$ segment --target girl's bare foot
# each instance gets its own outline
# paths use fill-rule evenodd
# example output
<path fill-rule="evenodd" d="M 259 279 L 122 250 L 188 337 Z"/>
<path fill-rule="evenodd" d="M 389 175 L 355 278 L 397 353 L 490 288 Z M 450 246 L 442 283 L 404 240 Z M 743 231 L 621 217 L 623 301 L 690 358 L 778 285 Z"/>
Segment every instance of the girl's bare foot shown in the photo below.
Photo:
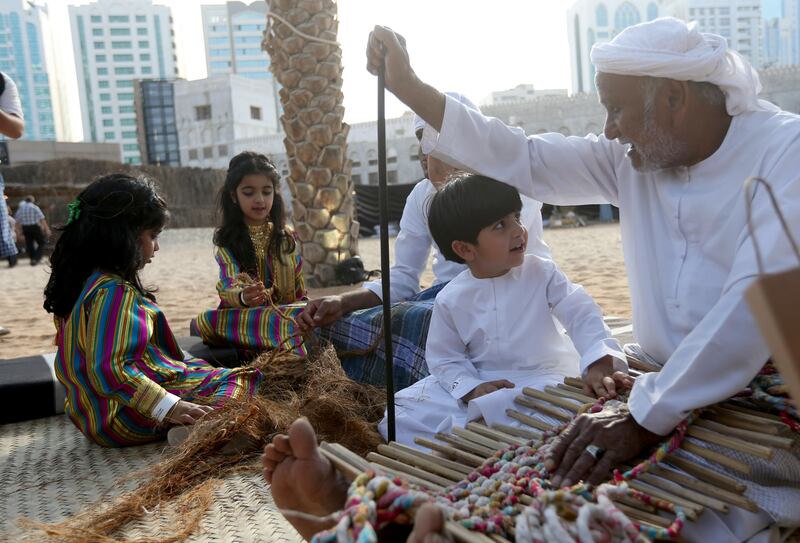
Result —
<path fill-rule="evenodd" d="M 288 436 L 281 434 L 274 437 L 272 443 L 265 447 L 262 459 L 264 477 L 271 486 L 273 499 L 278 507 L 284 510 L 296 511 L 320 517 L 324 517 L 342 508 L 346 500 L 348 484 L 327 459 L 320 454 L 317 444 L 315 432 L 307 420 L 303 418 L 295 421 L 289 429 Z M 287 514 L 287 518 L 304 538 L 310 540 L 314 534 L 333 525 L 332 521 L 321 522 Z"/>

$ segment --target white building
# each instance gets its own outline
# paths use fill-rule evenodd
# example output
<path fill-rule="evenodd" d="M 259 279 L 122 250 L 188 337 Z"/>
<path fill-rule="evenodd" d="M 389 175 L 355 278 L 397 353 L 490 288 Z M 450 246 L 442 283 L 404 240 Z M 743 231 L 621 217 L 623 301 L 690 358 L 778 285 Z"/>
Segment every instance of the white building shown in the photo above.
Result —
<path fill-rule="evenodd" d="M 134 99 L 134 79 L 174 77 L 177 73 L 173 25 L 170 9 L 164 6 L 153 5 L 152 0 L 99 0 L 91 4 L 69 7 L 70 20 L 82 115 L 84 137 L 85 141 L 99 141 L 118 142 L 122 147 L 123 162 L 134 164 L 142 163 L 137 139 Z"/>
<path fill-rule="evenodd" d="M 520 84 L 513 88 L 508 90 L 492 92 L 487 98 L 482 101 L 481 106 L 495 105 L 507 103 L 527 101 L 542 96 L 558 95 L 565 96 L 568 94 L 567 89 L 554 89 L 536 90 L 532 84 Z"/>
<path fill-rule="evenodd" d="M 726 38 L 730 47 L 744 56 L 757 68 L 762 68 L 762 26 L 760 0 L 576 0 L 568 11 L 568 31 L 571 59 L 572 93 L 595 92 L 594 77 L 595 71 L 589 57 L 592 45 L 609 41 L 626 27 L 665 16 L 671 16 L 686 20 L 697 21 L 700 31 L 720 34 Z"/>
<path fill-rule="evenodd" d="M 729 47 L 748 59 L 755 68 L 760 69 L 764 66 L 763 59 L 763 25 L 761 13 L 761 0 L 673 0 L 667 8 L 668 14 L 689 21 L 696 21 L 701 31 L 721 35 L 727 39 Z"/>
<path fill-rule="evenodd" d="M 50 84 L 47 69 L 42 27 L 43 19 L 46 15 L 46 9 L 31 2 L 19 0 L 0 0 L 0 70 L 16 82 L 19 93 L 26 125 L 23 138 L 29 140 L 56 140 L 56 130 Z"/>
<path fill-rule="evenodd" d="M 182 166 L 190 166 L 216 168 L 227 168 L 230 158 L 241 150 L 238 141 L 243 140 L 250 141 L 276 134 L 277 121 L 274 108 L 274 90 L 269 81 L 248 78 L 240 75 L 229 74 L 211 77 L 207 79 L 191 81 L 178 80 L 174 82 L 175 118 L 180 149 L 180 162 Z M 265 152 L 261 148 L 252 148 L 258 151 Z"/>

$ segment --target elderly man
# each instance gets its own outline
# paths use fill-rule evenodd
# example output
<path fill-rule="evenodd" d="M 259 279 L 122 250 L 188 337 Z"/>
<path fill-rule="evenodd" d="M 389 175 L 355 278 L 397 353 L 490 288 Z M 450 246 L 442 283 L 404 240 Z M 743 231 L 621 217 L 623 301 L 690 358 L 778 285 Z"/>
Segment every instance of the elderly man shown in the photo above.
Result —
<path fill-rule="evenodd" d="M 640 376 L 632 389 L 627 411 L 580 416 L 555 446 L 549 460 L 557 485 L 587 479 L 595 484 L 606 478 L 612 465 L 629 460 L 664 438 L 692 411 L 729 398 L 747 386 L 770 356 L 741 294 L 758 273 L 747 225 L 742 183 L 750 175 L 762 176 L 771 183 L 793 229 L 800 228 L 800 118 L 757 98 L 761 88 L 756 71 L 718 36 L 698 33 L 695 25 L 668 18 L 628 28 L 609 43 L 594 46 L 592 53 L 599 96 L 608 113 L 603 135 L 581 138 L 550 134 L 527 137 L 523 132 L 464 107 L 419 80 L 411 68 L 403 39 L 386 27 L 375 27 L 368 44 L 368 69 L 375 74 L 381 61 L 385 62 L 387 87 L 439 132 L 426 131 L 422 147 L 447 162 L 507 182 L 536 200 L 562 205 L 610 202 L 620 208 L 621 229 L 632 302 L 635 335 L 644 352 L 664 366 L 660 372 Z M 713 533 L 716 540 L 744 540 L 775 521 L 784 526 L 800 525 L 800 465 L 797 450 L 778 452 L 772 464 L 755 466 L 746 492 L 769 513 L 749 514 L 739 509 L 724 518 L 707 511 L 689 536 L 692 540 Z M 797 265 L 763 192 L 756 193 L 753 212 L 767 271 L 778 271 Z"/>

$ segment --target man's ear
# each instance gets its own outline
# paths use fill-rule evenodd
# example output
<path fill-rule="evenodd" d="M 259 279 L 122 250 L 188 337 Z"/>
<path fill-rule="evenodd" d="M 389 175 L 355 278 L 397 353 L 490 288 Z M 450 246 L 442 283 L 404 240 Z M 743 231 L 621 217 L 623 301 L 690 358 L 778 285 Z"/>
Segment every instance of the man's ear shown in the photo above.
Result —
<path fill-rule="evenodd" d="M 468 263 L 475 259 L 476 253 L 474 244 L 459 240 L 454 240 L 451 244 L 452 250 L 462 259 Z"/>
<path fill-rule="evenodd" d="M 683 81 L 667 80 L 665 85 L 667 104 L 670 114 L 677 125 L 685 121 L 688 112 L 689 100 L 689 95 L 690 91 L 688 82 Z"/>

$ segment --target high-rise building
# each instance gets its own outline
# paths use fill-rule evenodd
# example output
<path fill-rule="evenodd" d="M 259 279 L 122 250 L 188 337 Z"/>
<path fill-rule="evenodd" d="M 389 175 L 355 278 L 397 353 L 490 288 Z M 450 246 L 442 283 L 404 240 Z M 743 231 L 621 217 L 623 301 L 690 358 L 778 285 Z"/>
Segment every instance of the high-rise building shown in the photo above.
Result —
<path fill-rule="evenodd" d="M 28 1 L 18 0 L 0 0 L 0 70 L 14 80 L 19 91 L 26 126 L 24 139 L 33 140 L 56 140 L 56 134 L 50 85 L 46 66 L 45 51 L 42 34 L 42 18 L 45 8 Z"/>
<path fill-rule="evenodd" d="M 152 0 L 99 0 L 91 4 L 69 7 L 70 19 L 83 123 L 84 139 L 88 141 L 110 141 L 122 144 L 123 163 L 141 164 L 141 157 L 136 128 L 134 81 L 138 79 L 154 78 L 165 79 L 177 75 L 173 23 L 169 7 L 153 5 Z"/>
<path fill-rule="evenodd" d="M 135 100 L 137 124 L 137 130 L 142 163 L 149 164 L 173 166 L 180 166 L 180 154 L 175 111 L 174 88 L 174 79 L 149 79 L 145 80 L 137 80 L 135 84 Z"/>
<path fill-rule="evenodd" d="M 568 11 L 568 30 L 571 58 L 572 92 L 592 92 L 596 91 L 594 81 L 595 71 L 590 59 L 590 51 L 594 44 L 609 41 L 626 27 L 670 15 L 687 21 L 697 21 L 700 32 L 708 32 L 721 35 L 727 39 L 729 47 L 743 55 L 758 69 L 764 65 L 761 10 L 760 0 L 576 0 Z"/>
<path fill-rule="evenodd" d="M 208 76 L 213 77 L 219 75 L 234 74 L 254 79 L 266 80 L 273 88 L 275 118 L 276 123 L 273 130 L 279 130 L 277 123 L 280 113 L 276 83 L 270 71 L 270 59 L 266 52 L 260 48 L 266 26 L 266 19 L 269 8 L 265 1 L 259 0 L 248 4 L 237 1 L 230 1 L 224 4 L 201 6 Z"/>
<path fill-rule="evenodd" d="M 201 5 L 206 53 L 207 68 L 209 77 L 233 73 L 253 78 L 271 78 L 268 55 L 261 48 L 268 7 L 265 1 L 261 0 L 249 4 L 233 1 L 218 5 Z"/>
<path fill-rule="evenodd" d="M 764 29 L 763 56 L 763 62 L 765 66 L 783 66 L 800 64 L 800 0 L 764 0 L 762 13 Z"/>

